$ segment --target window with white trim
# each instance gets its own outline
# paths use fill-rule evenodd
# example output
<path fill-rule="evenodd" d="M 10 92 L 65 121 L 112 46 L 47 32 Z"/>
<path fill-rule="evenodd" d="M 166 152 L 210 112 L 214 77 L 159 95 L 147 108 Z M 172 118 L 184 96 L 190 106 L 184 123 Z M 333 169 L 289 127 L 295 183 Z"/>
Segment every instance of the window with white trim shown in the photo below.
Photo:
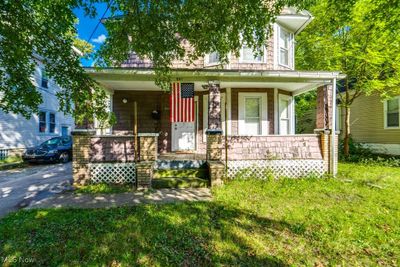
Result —
<path fill-rule="evenodd" d="M 220 56 L 218 52 L 213 52 L 209 54 L 208 57 L 208 64 L 216 64 L 220 62 Z"/>
<path fill-rule="evenodd" d="M 45 133 L 47 128 L 46 112 L 44 111 L 40 111 L 38 116 L 39 118 L 39 132 L 41 133 Z"/>
<path fill-rule="evenodd" d="M 385 128 L 400 128 L 400 96 L 395 98 L 388 100 L 385 101 Z"/>
<path fill-rule="evenodd" d="M 39 133 L 50 133 L 52 134 L 56 133 L 56 124 L 57 126 L 56 118 L 56 114 L 55 112 L 47 111 L 39 111 L 38 115 L 39 123 Z"/>
<path fill-rule="evenodd" d="M 267 93 L 239 93 L 239 135 L 251 136 L 260 135 L 268 135 L 267 107 Z"/>
<path fill-rule="evenodd" d="M 49 114 L 49 133 L 55 133 L 56 123 L 56 114 L 51 112 Z"/>
<path fill-rule="evenodd" d="M 245 125 L 246 129 L 245 130 L 247 134 L 252 135 L 260 135 L 261 133 L 261 97 L 245 97 L 244 102 L 245 108 L 244 115 Z"/>
<path fill-rule="evenodd" d="M 43 67 L 41 70 L 41 87 L 44 88 L 48 88 L 48 77 L 45 69 Z"/>
<path fill-rule="evenodd" d="M 279 134 L 282 135 L 287 135 L 292 133 L 292 125 L 291 127 L 292 118 L 291 105 L 292 97 L 287 95 L 279 94 L 279 101 L 278 105 L 279 109 Z"/>
<path fill-rule="evenodd" d="M 279 27 L 279 64 L 286 66 L 291 66 L 293 61 L 292 49 L 293 45 L 293 34 L 287 31 L 281 27 Z"/>
<path fill-rule="evenodd" d="M 264 61 L 264 56 L 260 56 L 262 55 L 260 53 L 262 48 L 257 49 L 257 53 L 256 53 L 252 50 L 254 49 L 244 44 L 241 50 L 240 61 L 240 62 L 247 63 L 263 63 Z"/>

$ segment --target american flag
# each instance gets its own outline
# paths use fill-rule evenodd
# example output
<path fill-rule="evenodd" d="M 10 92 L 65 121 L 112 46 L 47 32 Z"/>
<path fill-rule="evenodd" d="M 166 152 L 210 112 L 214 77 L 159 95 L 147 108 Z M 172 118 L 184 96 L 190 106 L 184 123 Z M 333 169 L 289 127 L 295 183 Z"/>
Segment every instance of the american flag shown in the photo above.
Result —
<path fill-rule="evenodd" d="M 195 118 L 194 97 L 194 83 L 184 83 L 176 82 L 171 84 L 170 108 L 170 122 L 194 122 Z"/>

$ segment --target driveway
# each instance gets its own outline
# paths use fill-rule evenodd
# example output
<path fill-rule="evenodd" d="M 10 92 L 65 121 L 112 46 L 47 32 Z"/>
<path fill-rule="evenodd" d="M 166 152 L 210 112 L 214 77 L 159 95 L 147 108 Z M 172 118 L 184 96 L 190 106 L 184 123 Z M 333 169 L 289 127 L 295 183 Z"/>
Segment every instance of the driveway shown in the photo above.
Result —
<path fill-rule="evenodd" d="M 26 206 L 32 201 L 46 198 L 60 192 L 62 187 L 72 182 L 72 166 L 71 162 L 66 164 L 41 165 L 31 166 L 26 168 L 3 171 L 0 171 L 0 217 L 4 216 L 10 212 Z"/>

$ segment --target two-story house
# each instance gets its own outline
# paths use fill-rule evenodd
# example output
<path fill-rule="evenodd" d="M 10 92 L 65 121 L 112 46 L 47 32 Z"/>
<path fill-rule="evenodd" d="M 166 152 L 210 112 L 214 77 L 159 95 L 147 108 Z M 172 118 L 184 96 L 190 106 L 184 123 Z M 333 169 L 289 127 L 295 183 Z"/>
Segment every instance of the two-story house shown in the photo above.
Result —
<path fill-rule="evenodd" d="M 335 100 L 336 81 L 344 77 L 339 72 L 323 71 L 295 71 L 295 37 L 313 20 L 309 12 L 286 8 L 274 23 L 272 36 L 264 46 L 259 48 L 264 51 L 262 56 L 254 54 L 252 49 L 244 45 L 238 57 L 230 55 L 228 64 L 221 64 L 218 53 L 211 53 L 189 65 L 182 61 L 174 61 L 173 66 L 173 80 L 170 92 L 164 92 L 154 83 L 155 75 L 151 61 L 140 58 L 134 53 L 121 67 L 97 70 L 88 67 L 87 72 L 110 92 L 110 107 L 118 121 L 108 130 L 87 131 L 91 136 L 89 142 L 79 141 L 75 151 L 79 156 L 81 168 L 75 170 L 75 182 L 86 182 L 106 168 L 112 172 L 131 162 L 132 169 L 136 167 L 137 179 L 141 179 L 140 169 L 142 163 L 154 161 L 159 165 L 161 160 L 205 160 L 209 162 L 219 162 L 231 177 L 244 169 L 251 169 L 259 174 L 263 170 L 269 170 L 280 175 L 295 177 L 311 174 L 335 173 L 336 164 L 337 140 L 329 137 L 335 135 L 332 104 Z M 311 90 L 318 90 L 318 109 L 316 133 L 307 135 L 295 135 L 294 96 Z"/>
<path fill-rule="evenodd" d="M 56 136 L 69 135 L 74 128 L 74 121 L 72 117 L 59 111 L 59 103 L 56 94 L 60 89 L 54 81 L 48 78 L 45 71 L 45 67 L 40 56 L 35 55 L 35 60 L 37 65 L 32 81 L 41 93 L 43 102 L 39 107 L 39 114 L 33 114 L 30 119 L 25 119 L 23 116 L 11 113 L 0 112 L 0 146 L 3 156 L 10 155 L 21 154 L 28 147 L 35 146 L 46 140 Z"/>

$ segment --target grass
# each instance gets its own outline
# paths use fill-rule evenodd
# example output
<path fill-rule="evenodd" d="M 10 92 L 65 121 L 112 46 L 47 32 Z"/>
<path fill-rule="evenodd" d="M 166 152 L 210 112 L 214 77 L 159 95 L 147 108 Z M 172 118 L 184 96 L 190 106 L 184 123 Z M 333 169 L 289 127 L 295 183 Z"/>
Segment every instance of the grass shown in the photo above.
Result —
<path fill-rule="evenodd" d="M 0 164 L 2 164 L 17 163 L 22 162 L 22 158 L 17 156 L 11 156 L 9 157 L 5 158 L 7 159 L 2 159 L 0 160 Z"/>
<path fill-rule="evenodd" d="M 92 184 L 84 186 L 80 186 L 75 189 L 74 193 L 80 194 L 78 193 L 89 194 L 111 194 L 118 193 L 131 192 L 135 190 L 133 185 L 131 184 L 126 184 L 122 185 L 116 184 L 110 184 L 101 183 L 97 184 Z"/>
<path fill-rule="evenodd" d="M 0 221 L 0 259 L 8 257 L 10 263 L 21 257 L 31 259 L 35 265 L 67 265 L 71 266 L 86 265 L 121 266 L 141 265 L 148 266 L 202 266 L 225 265 L 260 266 L 323 266 L 327 265 L 364 266 L 379 265 L 394 266 L 399 265 L 400 247 L 397 243 L 400 239 L 400 168 L 346 164 L 341 164 L 338 179 L 286 179 L 277 181 L 249 180 L 235 180 L 222 187 L 213 190 L 214 198 L 213 202 L 184 203 L 160 205 L 145 205 L 127 208 L 85 210 L 59 209 L 20 211 L 10 215 Z"/>
<path fill-rule="evenodd" d="M 4 159 L 0 160 L 0 170 L 3 170 L 18 167 L 22 167 L 20 166 L 26 165 L 22 160 L 22 158 L 18 156 L 11 156 Z"/>

